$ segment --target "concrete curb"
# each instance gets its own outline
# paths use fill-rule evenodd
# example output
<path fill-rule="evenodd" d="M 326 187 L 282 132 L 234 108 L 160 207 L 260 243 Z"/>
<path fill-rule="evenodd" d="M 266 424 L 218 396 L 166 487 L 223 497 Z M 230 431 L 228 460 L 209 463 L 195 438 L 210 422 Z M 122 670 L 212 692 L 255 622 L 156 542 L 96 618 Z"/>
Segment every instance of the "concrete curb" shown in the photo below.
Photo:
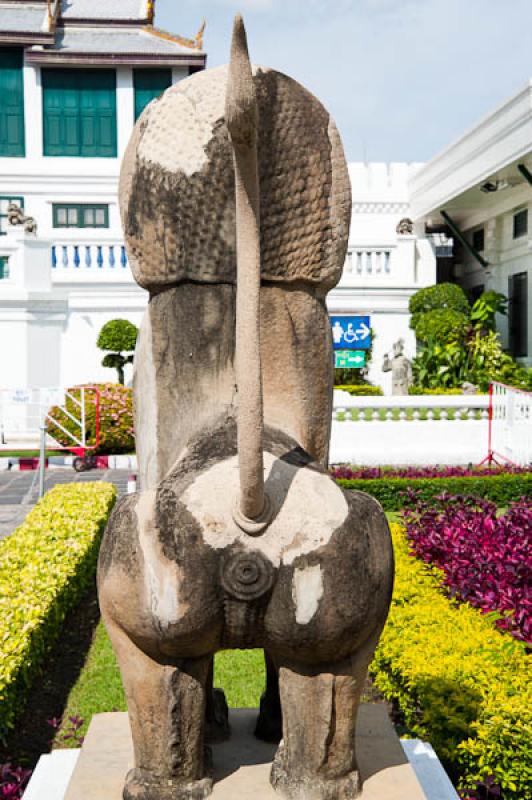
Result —
<path fill-rule="evenodd" d="M 138 464 L 136 455 L 109 455 L 107 456 L 97 456 L 97 464 L 95 469 L 127 469 L 133 471 L 138 470 Z M 30 471 L 38 469 L 39 465 L 39 458 L 11 457 L 0 457 L 0 471 Z M 72 468 L 74 456 L 51 456 L 46 459 L 46 466 L 48 470 L 59 469 Z"/>

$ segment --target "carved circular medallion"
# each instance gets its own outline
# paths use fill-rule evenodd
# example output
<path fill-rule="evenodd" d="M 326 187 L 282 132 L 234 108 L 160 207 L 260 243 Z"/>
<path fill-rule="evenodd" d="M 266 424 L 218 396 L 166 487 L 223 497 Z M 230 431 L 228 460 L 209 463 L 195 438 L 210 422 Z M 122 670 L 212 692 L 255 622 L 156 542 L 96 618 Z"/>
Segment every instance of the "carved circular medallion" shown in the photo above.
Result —
<path fill-rule="evenodd" d="M 222 585 L 227 594 L 241 601 L 249 601 L 256 600 L 264 595 L 272 588 L 274 577 L 273 565 L 259 552 L 253 552 L 241 552 L 226 559 L 222 565 Z"/>

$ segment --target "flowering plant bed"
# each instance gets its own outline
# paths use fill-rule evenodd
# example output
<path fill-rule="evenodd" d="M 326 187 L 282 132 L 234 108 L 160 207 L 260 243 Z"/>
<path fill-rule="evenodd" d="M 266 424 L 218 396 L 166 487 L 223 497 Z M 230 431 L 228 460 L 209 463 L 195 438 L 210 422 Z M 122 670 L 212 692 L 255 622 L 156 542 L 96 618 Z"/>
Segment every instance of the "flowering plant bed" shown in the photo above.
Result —
<path fill-rule="evenodd" d="M 398 706 L 410 735 L 430 741 L 466 798 L 503 798 L 507 800 L 532 800 L 532 686 L 530 680 L 530 663 L 523 643 L 497 631 L 489 618 L 467 603 L 453 603 L 440 589 L 442 574 L 411 556 L 409 544 L 402 526 L 391 525 L 396 565 L 395 587 L 389 617 L 370 670 L 378 689 Z"/>
<path fill-rule="evenodd" d="M 446 466 L 416 467 L 395 468 L 391 467 L 370 467 L 343 465 L 338 465 L 330 468 L 334 478 L 350 480 L 390 478 L 427 479 L 431 478 L 435 479 L 457 477 L 484 477 L 508 474 L 523 474 L 532 473 L 532 467 L 505 466 L 485 467 Z"/>
<path fill-rule="evenodd" d="M 423 561 L 442 569 L 444 586 L 451 597 L 467 602 L 485 612 L 500 612 L 500 618 L 491 617 L 497 626 L 510 632 L 517 638 L 532 644 L 532 499 L 526 498 L 512 504 L 506 513 L 497 516 L 497 507 L 492 502 L 471 497 L 450 496 L 445 494 L 428 503 L 423 501 L 403 512 L 407 536 L 413 553 Z"/>
<path fill-rule="evenodd" d="M 375 497 L 381 504 L 385 511 L 396 512 L 407 506 L 415 505 L 418 501 L 429 501 L 445 492 L 455 495 L 472 495 L 490 500 L 499 507 L 505 507 L 522 497 L 532 497 L 532 471 L 514 474 L 502 472 L 493 475 L 422 478 L 388 477 L 350 479 L 336 476 L 338 483 L 345 488 L 365 492 Z"/>

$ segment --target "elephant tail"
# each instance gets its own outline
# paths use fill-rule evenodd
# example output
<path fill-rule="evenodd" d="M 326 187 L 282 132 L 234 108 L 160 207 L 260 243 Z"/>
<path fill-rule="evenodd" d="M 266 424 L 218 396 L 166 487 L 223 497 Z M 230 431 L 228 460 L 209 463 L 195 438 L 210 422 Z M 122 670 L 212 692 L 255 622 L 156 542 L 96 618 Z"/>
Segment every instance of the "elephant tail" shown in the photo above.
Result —
<path fill-rule="evenodd" d="M 240 495 L 236 503 L 234 515 L 237 523 L 250 534 L 259 534 L 269 523 L 269 505 L 264 485 L 263 436 L 263 398 L 260 347 L 260 281 L 261 265 L 260 242 L 260 216 L 258 154 L 258 138 L 259 120 L 257 100 L 243 19 L 237 15 L 234 24 L 225 107 L 225 117 L 233 149 L 236 201 L 237 280 L 236 305 L 236 380 L 238 393 L 237 442 L 239 465 Z"/>

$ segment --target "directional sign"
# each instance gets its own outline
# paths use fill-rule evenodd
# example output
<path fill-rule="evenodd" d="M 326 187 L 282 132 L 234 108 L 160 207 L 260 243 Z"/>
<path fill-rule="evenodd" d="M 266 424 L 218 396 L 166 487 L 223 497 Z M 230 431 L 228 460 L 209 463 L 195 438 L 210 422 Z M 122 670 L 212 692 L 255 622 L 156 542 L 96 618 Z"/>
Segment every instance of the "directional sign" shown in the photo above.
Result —
<path fill-rule="evenodd" d="M 331 316 L 330 321 L 332 329 L 333 343 L 334 350 L 366 350 L 370 348 L 371 344 L 370 316 Z"/>
<path fill-rule="evenodd" d="M 335 368 L 361 368 L 365 366 L 366 362 L 366 351 L 339 350 L 335 352 Z"/>

